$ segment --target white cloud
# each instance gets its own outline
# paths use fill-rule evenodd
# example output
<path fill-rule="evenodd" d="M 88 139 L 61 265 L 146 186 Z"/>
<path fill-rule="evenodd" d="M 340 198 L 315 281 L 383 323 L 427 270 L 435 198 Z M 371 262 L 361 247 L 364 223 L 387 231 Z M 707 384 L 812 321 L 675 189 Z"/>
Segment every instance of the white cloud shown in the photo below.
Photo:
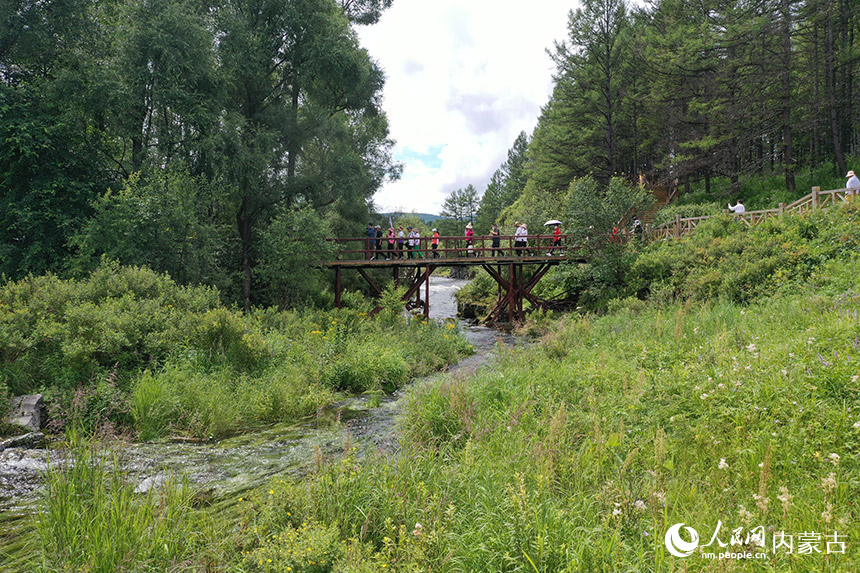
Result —
<path fill-rule="evenodd" d="M 387 184 L 373 199 L 382 210 L 401 209 L 436 213 L 449 192 L 472 183 L 481 193 L 521 130 L 531 135 L 541 109 L 551 93 L 553 65 L 545 50 L 565 37 L 568 11 L 577 7 L 575 1 L 545 0 L 498 2 L 487 0 L 438 0 L 433 3 L 396 0 L 377 25 L 359 29 L 361 43 L 386 71 L 383 106 L 390 121 L 391 137 L 396 140 L 395 156 L 405 164 L 402 180 Z"/>

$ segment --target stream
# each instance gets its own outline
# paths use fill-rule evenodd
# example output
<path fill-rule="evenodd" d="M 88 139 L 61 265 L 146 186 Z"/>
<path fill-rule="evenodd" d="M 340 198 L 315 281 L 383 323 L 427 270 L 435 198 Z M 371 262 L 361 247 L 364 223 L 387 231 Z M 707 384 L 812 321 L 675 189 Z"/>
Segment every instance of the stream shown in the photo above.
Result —
<path fill-rule="evenodd" d="M 393 451 L 397 449 L 396 420 L 403 407 L 403 397 L 408 390 L 408 386 L 384 397 L 378 406 L 370 408 L 367 395 L 352 396 L 329 406 L 314 416 L 290 423 L 280 424 L 215 442 L 195 444 L 159 441 L 146 443 L 124 444 L 118 450 L 117 459 L 141 492 L 157 485 L 171 475 L 186 476 L 190 483 L 219 497 L 236 493 L 263 484 L 276 474 L 303 474 L 310 465 L 317 447 L 327 455 L 340 451 L 348 439 L 358 446 L 370 446 Z M 42 473 L 59 460 L 59 453 L 49 450 L 26 450 L 14 448 L 0 452 L 0 512 L 10 514 L 29 513 L 38 497 Z M 513 336 L 487 327 L 462 324 L 460 329 L 476 352 L 444 371 L 412 382 L 428 383 L 455 371 L 477 368 L 488 361 L 499 340 L 508 345 L 517 343 Z M 430 319 L 455 318 L 457 308 L 454 294 L 468 281 L 434 276 L 430 286 Z"/>

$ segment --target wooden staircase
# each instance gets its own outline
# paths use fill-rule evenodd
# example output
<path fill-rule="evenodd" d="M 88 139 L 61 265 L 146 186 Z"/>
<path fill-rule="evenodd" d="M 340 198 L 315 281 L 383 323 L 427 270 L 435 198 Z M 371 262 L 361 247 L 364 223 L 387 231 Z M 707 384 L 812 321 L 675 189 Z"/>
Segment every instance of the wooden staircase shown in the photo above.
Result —
<path fill-rule="evenodd" d="M 668 204 L 673 200 L 675 195 L 671 193 L 668 185 L 664 184 L 660 184 L 649 188 L 655 199 L 654 204 L 645 211 L 639 214 L 640 221 L 647 227 L 652 226 L 657 212 Z"/>

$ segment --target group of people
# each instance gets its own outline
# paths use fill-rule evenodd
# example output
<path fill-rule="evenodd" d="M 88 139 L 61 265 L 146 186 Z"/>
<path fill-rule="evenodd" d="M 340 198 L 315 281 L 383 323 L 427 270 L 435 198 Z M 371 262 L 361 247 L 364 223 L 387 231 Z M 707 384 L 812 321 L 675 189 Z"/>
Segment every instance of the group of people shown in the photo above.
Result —
<path fill-rule="evenodd" d="M 420 229 L 407 226 L 405 230 L 402 225 L 398 226 L 396 232 L 394 226 L 389 227 L 385 237 L 380 226 L 369 222 L 367 232 L 367 257 L 371 260 L 402 260 L 426 257 L 421 250 L 421 240 Z M 437 249 L 440 235 L 437 229 L 433 227 L 432 232 L 431 247 L 434 258 L 438 258 Z"/>
<path fill-rule="evenodd" d="M 385 236 L 381 227 L 368 222 L 366 251 L 368 260 L 402 260 L 418 258 L 426 258 L 421 249 L 422 242 L 419 229 L 408 226 L 389 227 Z M 531 255 L 528 244 L 528 224 L 517 221 L 515 225 L 514 240 L 514 251 L 517 256 Z M 491 257 L 504 257 L 505 253 L 501 246 L 501 232 L 497 224 L 493 224 L 488 236 L 492 242 L 489 251 Z M 478 256 L 478 252 L 475 248 L 475 237 L 473 225 L 470 221 L 465 227 L 465 238 L 466 256 Z M 561 225 L 556 223 L 552 232 L 553 240 L 548 255 L 563 254 Z M 430 242 L 430 256 L 435 259 L 439 258 L 439 230 L 433 227 Z"/>

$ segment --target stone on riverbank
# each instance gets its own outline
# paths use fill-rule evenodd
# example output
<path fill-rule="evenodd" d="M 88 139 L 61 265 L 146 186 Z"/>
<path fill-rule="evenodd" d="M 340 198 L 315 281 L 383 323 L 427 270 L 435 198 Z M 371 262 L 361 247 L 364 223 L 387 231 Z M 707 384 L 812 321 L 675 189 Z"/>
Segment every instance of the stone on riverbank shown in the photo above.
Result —
<path fill-rule="evenodd" d="M 6 422 L 10 424 L 24 427 L 37 432 L 44 426 L 47 420 L 43 398 L 41 394 L 34 395 L 23 395 L 12 398 L 11 407 Z"/>

